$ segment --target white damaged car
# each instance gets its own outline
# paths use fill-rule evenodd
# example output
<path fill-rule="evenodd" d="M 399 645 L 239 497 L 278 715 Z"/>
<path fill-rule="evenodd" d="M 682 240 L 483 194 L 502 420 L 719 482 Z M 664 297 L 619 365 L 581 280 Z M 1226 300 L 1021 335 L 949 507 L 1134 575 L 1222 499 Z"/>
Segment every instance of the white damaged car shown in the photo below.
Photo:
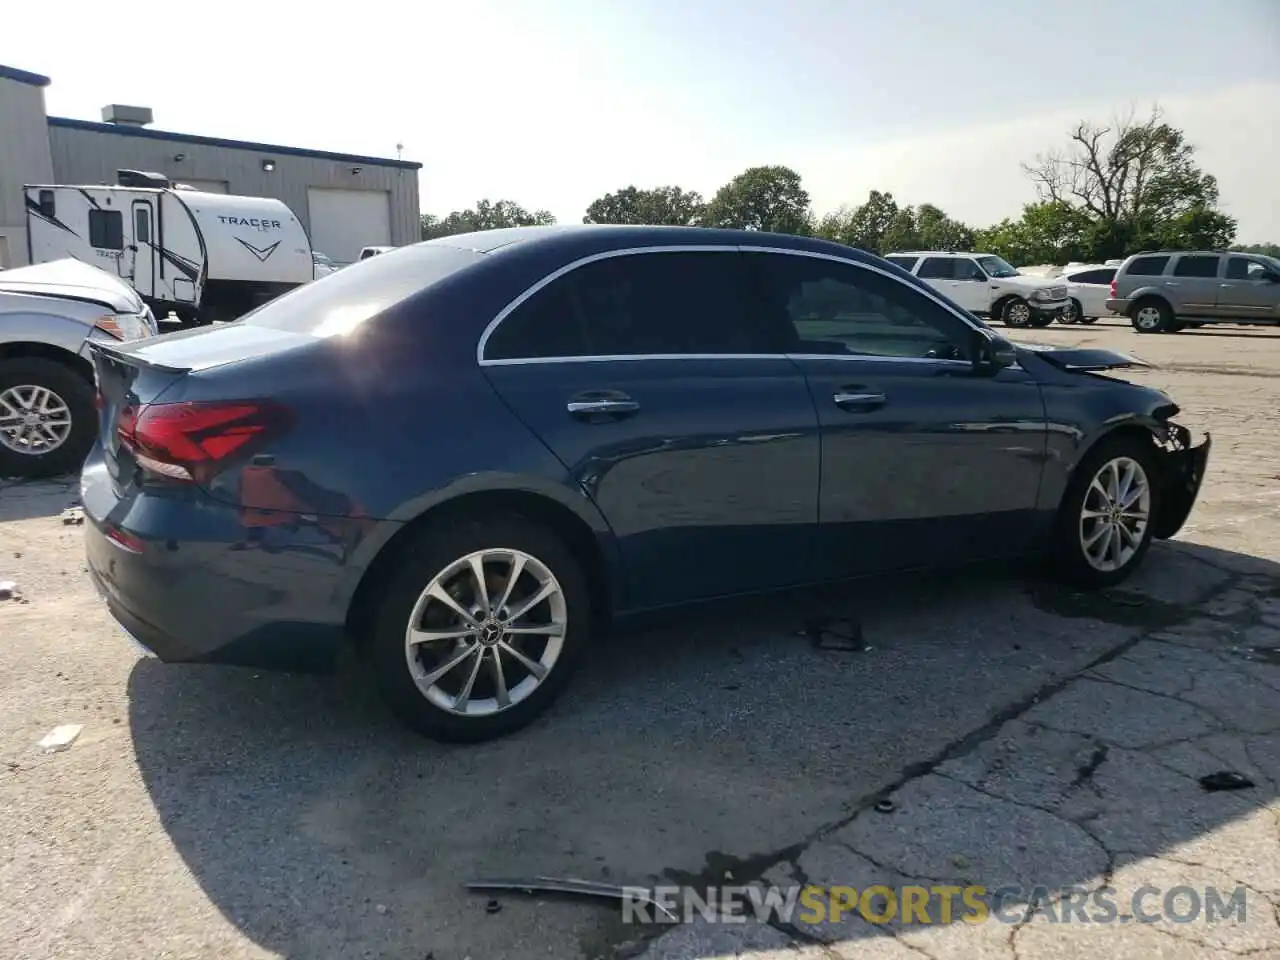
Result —
<path fill-rule="evenodd" d="M 1061 318 L 1070 310 L 1071 303 L 1066 282 L 1060 278 L 1047 278 L 1023 274 L 1000 257 L 992 254 L 927 251 L 887 253 L 884 258 L 911 273 L 968 311 L 981 317 L 1000 321 L 1011 327 L 1044 327 Z"/>
<path fill-rule="evenodd" d="M 39 478 L 79 470 L 96 436 L 95 380 L 86 342 L 96 339 L 119 342 L 157 336 L 158 327 L 152 312 L 129 284 L 102 270 L 73 258 L 0 272 L 0 477 Z"/>

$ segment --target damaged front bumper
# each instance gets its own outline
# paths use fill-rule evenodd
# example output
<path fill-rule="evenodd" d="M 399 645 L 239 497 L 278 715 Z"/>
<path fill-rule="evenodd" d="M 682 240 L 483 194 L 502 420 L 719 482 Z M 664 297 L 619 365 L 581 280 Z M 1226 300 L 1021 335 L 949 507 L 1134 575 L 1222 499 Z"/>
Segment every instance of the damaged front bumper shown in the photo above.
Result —
<path fill-rule="evenodd" d="M 1204 477 L 1212 441 L 1207 431 L 1201 444 L 1193 447 L 1191 432 L 1182 425 L 1170 422 L 1166 425 L 1167 435 L 1156 439 L 1163 467 L 1156 512 L 1152 520 L 1152 533 L 1155 538 L 1168 539 L 1176 535 L 1185 523 L 1197 499 Z"/>

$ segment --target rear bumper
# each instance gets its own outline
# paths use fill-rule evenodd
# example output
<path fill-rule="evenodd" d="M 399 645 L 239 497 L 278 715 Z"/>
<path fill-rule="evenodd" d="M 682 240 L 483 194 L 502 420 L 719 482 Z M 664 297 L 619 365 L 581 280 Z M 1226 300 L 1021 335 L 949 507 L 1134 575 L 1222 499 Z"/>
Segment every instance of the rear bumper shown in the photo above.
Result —
<path fill-rule="evenodd" d="M 1104 304 L 1107 310 L 1114 314 L 1128 316 L 1132 301 L 1128 299 L 1124 299 L 1108 298 Z"/>
<path fill-rule="evenodd" d="M 1190 431 L 1180 425 L 1169 424 L 1175 449 L 1161 451 L 1164 467 L 1158 511 L 1153 520 L 1152 534 L 1161 540 L 1170 538 L 1178 533 L 1191 513 L 1201 488 L 1211 447 L 1211 436 L 1206 433 L 1202 444 L 1192 447 Z"/>
<path fill-rule="evenodd" d="M 118 498 L 102 464 L 90 461 L 82 479 L 85 549 L 91 579 L 113 615 L 129 635 L 162 662 L 234 664 L 264 669 L 314 672 L 333 668 L 344 645 L 346 610 L 343 588 L 350 574 L 341 546 L 330 543 L 304 524 L 274 526 L 256 540 L 242 524 L 236 508 L 215 502 L 195 491 L 171 497 L 137 493 Z M 126 544 L 110 535 L 122 531 Z"/>

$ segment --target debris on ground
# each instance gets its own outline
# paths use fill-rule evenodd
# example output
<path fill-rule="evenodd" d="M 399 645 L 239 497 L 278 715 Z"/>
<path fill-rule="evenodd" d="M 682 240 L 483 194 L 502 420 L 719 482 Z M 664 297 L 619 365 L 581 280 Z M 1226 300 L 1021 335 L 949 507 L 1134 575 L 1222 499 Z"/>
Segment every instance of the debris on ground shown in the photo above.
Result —
<path fill-rule="evenodd" d="M 892 800 L 886 798 L 877 802 L 874 807 L 875 811 L 882 814 L 888 814 L 894 812 L 896 805 Z"/>
<path fill-rule="evenodd" d="M 669 909 L 655 900 L 639 886 L 627 887 L 572 878 L 533 877 L 529 878 L 495 879 L 474 881 L 467 883 L 467 889 L 472 891 L 499 892 L 520 892 L 530 895 L 536 892 L 600 898 L 644 903 L 654 908 L 674 923 L 678 919 Z"/>
<path fill-rule="evenodd" d="M 39 746 L 44 753 L 60 752 L 69 749 L 83 730 L 83 724 L 67 724 L 56 727 L 39 742 Z"/>
<path fill-rule="evenodd" d="M 1199 778 L 1199 782 L 1204 790 L 1209 792 L 1232 791 L 1253 788 L 1255 785 L 1253 781 L 1241 773 L 1234 771 L 1219 771 Z"/>
<path fill-rule="evenodd" d="M 16 581 L 4 580 L 0 582 L 0 601 L 15 599 L 19 597 L 20 595 Z"/>
<path fill-rule="evenodd" d="M 489 914 L 494 914 L 499 912 L 502 908 L 501 903 L 495 899 L 489 899 L 485 905 L 485 912 Z"/>
<path fill-rule="evenodd" d="M 870 652 L 872 648 L 865 644 L 861 622 L 853 617 L 808 619 L 801 632 L 818 649 L 852 652 Z"/>
<path fill-rule="evenodd" d="M 77 506 L 72 506 L 64 510 L 61 515 L 61 522 L 65 525 L 73 525 L 78 526 L 84 524 L 84 517 L 83 510 Z"/>

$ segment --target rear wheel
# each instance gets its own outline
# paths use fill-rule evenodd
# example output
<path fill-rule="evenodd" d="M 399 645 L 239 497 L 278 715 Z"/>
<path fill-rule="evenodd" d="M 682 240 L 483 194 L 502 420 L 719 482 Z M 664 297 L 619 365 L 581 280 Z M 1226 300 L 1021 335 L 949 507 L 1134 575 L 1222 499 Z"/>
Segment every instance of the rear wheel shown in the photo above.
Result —
<path fill-rule="evenodd" d="M 1140 333 L 1155 333 L 1169 331 L 1173 326 L 1174 319 L 1172 310 L 1165 301 L 1153 298 L 1147 298 L 1140 301 L 1133 306 L 1130 316 L 1132 326 Z"/>
<path fill-rule="evenodd" d="M 1151 518 L 1155 515 L 1159 494 L 1153 445 L 1135 437 L 1126 436 L 1102 441 L 1078 466 L 1064 495 L 1055 524 L 1051 561 L 1059 574 L 1070 583 L 1086 587 L 1107 587 L 1125 580 L 1140 565 L 1150 545 L 1152 535 Z"/>
<path fill-rule="evenodd" d="M 41 357 L 23 357 L 0 361 L 0 475 L 32 479 L 66 474 L 81 468 L 93 443 L 97 428 L 93 386 L 67 364 Z"/>
<path fill-rule="evenodd" d="M 400 720 L 426 737 L 443 741 L 478 742 L 509 734 L 527 725 L 553 703 L 579 663 L 591 630 L 590 597 L 584 572 L 572 552 L 554 532 L 517 515 L 497 517 L 464 517 L 430 529 L 408 552 L 386 589 L 375 615 L 372 650 L 376 674 L 387 703 Z"/>

